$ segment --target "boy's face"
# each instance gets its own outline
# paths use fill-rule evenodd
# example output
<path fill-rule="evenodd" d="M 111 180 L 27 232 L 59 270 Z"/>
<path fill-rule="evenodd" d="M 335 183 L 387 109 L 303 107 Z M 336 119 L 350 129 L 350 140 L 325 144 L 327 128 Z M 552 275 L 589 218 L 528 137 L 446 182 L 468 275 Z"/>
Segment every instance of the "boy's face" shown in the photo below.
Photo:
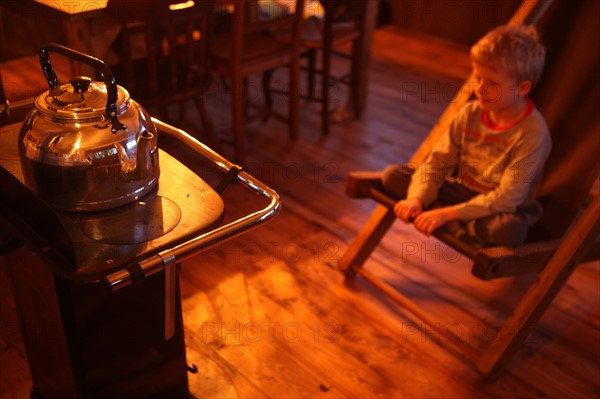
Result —
<path fill-rule="evenodd" d="M 517 108 L 523 103 L 524 97 L 528 94 L 531 89 L 531 82 L 528 81 L 518 82 L 507 74 L 504 70 L 473 62 L 473 72 L 477 80 L 474 92 L 478 100 L 483 111 L 495 113 L 509 111 L 513 108 Z"/>

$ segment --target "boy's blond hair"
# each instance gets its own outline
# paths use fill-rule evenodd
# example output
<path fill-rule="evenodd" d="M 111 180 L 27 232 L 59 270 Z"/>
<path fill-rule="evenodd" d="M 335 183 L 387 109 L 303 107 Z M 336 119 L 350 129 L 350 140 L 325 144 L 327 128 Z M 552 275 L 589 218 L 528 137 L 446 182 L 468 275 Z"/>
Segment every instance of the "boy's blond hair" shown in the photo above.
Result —
<path fill-rule="evenodd" d="M 471 48 L 471 61 L 493 68 L 502 68 L 509 76 L 514 78 L 519 82 L 529 80 L 535 87 L 542 73 L 545 57 L 545 47 L 540 43 L 538 33 L 535 27 L 527 25 L 502 25 L 490 31 Z"/>

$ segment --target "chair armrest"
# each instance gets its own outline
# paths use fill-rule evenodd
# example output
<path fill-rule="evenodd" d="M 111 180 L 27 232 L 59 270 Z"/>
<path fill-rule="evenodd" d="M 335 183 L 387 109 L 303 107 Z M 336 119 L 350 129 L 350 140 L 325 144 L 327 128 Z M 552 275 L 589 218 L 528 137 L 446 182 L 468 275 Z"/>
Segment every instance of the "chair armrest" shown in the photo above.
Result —
<path fill-rule="evenodd" d="M 350 172 L 346 184 L 345 193 L 351 198 L 371 198 L 371 189 L 375 189 L 382 190 L 382 186 L 381 179 L 384 172 L 378 171 L 358 171 L 354 172 Z"/>

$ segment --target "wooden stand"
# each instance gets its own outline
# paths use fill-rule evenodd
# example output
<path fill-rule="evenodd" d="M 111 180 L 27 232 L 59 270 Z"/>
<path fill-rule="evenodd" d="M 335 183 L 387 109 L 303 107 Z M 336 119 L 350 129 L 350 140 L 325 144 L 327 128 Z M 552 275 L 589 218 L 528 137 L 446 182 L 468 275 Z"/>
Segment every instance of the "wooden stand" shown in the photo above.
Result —
<path fill-rule="evenodd" d="M 13 124 L 0 129 L 1 167 L 0 223 L 8 223 L 13 233 L 25 245 L 7 256 L 12 283 L 33 383 L 32 397 L 46 399 L 189 398 L 187 368 L 177 263 L 166 248 L 216 228 L 220 223 L 224 207 L 221 197 L 203 180 L 161 149 L 161 182 L 158 188 L 143 198 L 143 205 L 133 203 L 111 210 L 78 214 L 54 212 L 41 204 L 17 179 L 22 175 L 17 158 L 16 137 L 20 124 Z M 102 278 L 122 268 L 134 280 L 125 289 L 114 292 L 105 285 Z M 143 270 L 138 262 L 156 257 L 163 260 L 170 265 L 151 273 Z M 152 223 L 159 226 L 154 230 L 142 228 Z M 3 166 L 11 166 L 10 174 Z"/>
<path fill-rule="evenodd" d="M 65 280 L 55 274 L 29 249 L 23 247 L 8 256 L 15 297 L 34 386 L 32 396 L 46 399 L 99 398 L 188 398 L 187 369 L 179 287 L 177 287 L 174 336 L 166 341 L 164 335 L 164 302 L 165 294 L 164 271 L 149 277 L 137 284 L 115 293 L 110 293 L 99 283 L 90 283 Z"/>

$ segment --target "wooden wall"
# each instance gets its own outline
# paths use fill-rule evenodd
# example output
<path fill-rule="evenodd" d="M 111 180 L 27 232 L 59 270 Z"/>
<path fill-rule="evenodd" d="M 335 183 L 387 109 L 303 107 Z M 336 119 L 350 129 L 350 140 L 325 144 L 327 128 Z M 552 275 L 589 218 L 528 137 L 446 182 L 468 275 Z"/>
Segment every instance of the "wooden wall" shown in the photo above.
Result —
<path fill-rule="evenodd" d="M 479 0 L 384 0 L 390 4 L 392 13 L 391 23 L 395 26 L 423 32 L 434 36 L 438 36 L 464 44 L 471 45 L 486 32 L 492 28 L 508 21 L 521 2 L 521 0 L 489 0 L 485 1 Z"/>

